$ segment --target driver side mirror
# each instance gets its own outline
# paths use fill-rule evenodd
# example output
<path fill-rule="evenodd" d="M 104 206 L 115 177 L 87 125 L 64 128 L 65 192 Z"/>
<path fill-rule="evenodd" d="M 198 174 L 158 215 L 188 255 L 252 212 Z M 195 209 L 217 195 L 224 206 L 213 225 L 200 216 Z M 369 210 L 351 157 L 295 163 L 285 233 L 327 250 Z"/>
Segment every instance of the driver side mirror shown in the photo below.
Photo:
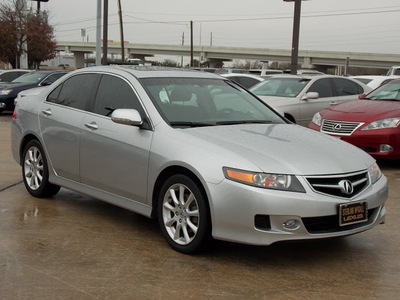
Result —
<path fill-rule="evenodd" d="M 319 93 L 317 92 L 307 92 L 302 98 L 301 100 L 309 100 L 318 99 L 319 97 Z"/>
<path fill-rule="evenodd" d="M 48 86 L 52 84 L 54 82 L 48 81 L 44 81 L 39 85 L 42 86 Z"/>
<path fill-rule="evenodd" d="M 115 109 L 111 115 L 111 120 L 115 123 L 127 125 L 140 126 L 142 125 L 143 121 L 138 111 L 134 109 Z"/>

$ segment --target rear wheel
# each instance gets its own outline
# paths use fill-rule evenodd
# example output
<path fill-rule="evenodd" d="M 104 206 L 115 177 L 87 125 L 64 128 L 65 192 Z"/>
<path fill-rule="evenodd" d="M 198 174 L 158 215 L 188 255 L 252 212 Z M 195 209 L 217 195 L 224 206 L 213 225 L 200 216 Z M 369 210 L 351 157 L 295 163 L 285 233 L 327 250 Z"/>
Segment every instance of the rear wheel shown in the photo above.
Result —
<path fill-rule="evenodd" d="M 23 153 L 23 157 L 22 172 L 24 183 L 27 190 L 30 194 L 36 197 L 49 197 L 54 195 L 60 190 L 59 186 L 51 184 L 48 180 L 49 174 L 47 161 L 42 147 L 40 143 L 36 140 L 31 140 L 26 146 Z"/>
<path fill-rule="evenodd" d="M 188 254 L 201 250 L 211 241 L 211 225 L 209 211 L 206 198 L 194 181 L 188 177 L 183 175 L 174 175 L 167 180 L 162 187 L 158 201 L 158 218 L 163 235 L 170 246 L 177 251 Z"/>

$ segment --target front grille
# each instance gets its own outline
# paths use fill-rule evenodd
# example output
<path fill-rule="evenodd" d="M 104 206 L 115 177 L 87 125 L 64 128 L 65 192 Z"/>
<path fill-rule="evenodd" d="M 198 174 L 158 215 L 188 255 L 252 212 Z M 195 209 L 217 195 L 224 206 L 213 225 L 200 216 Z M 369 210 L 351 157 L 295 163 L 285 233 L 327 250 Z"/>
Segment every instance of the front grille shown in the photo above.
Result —
<path fill-rule="evenodd" d="M 335 215 L 322 217 L 314 217 L 302 218 L 303 223 L 307 230 L 311 234 L 318 234 L 335 232 L 355 229 L 361 227 L 372 224 L 376 218 L 376 214 L 379 209 L 380 208 L 368 209 L 368 221 L 351 225 L 345 226 L 339 226 L 339 216 Z"/>
<path fill-rule="evenodd" d="M 331 134 L 337 134 L 350 136 L 356 129 L 360 127 L 364 123 L 356 122 L 347 122 L 341 121 L 327 120 L 323 120 L 322 126 L 321 128 L 321 132 Z"/>
<path fill-rule="evenodd" d="M 364 190 L 369 185 L 369 181 L 368 172 L 359 172 L 359 173 L 336 175 L 334 176 L 325 176 L 321 177 L 319 176 L 305 177 L 313 189 L 315 191 L 320 193 L 329 195 L 334 196 L 346 198 L 351 198 L 355 196 Z"/>

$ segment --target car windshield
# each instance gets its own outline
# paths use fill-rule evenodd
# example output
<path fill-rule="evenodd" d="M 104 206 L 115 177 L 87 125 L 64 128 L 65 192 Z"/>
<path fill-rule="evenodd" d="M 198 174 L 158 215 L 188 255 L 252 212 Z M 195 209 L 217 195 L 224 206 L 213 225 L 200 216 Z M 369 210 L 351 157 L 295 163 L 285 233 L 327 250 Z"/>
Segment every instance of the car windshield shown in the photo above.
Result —
<path fill-rule="evenodd" d="M 248 123 L 285 123 L 279 115 L 265 104 L 242 88 L 225 80 L 217 79 L 181 78 L 146 78 L 141 80 L 142 85 L 144 86 L 158 110 L 163 117 L 171 126 L 180 127 L 189 127 L 239 124 Z"/>
<path fill-rule="evenodd" d="M 294 98 L 303 90 L 310 80 L 305 78 L 279 78 L 273 77 L 260 83 L 249 89 L 250 91 L 259 96 L 270 96 L 285 97 Z"/>
<path fill-rule="evenodd" d="M 19 83 L 38 83 L 48 74 L 38 73 L 28 73 L 30 74 L 25 74 L 19 77 L 12 81 L 12 82 Z"/>
<path fill-rule="evenodd" d="M 381 86 L 367 95 L 364 99 L 369 100 L 389 100 L 400 101 L 400 81 L 392 81 Z"/>

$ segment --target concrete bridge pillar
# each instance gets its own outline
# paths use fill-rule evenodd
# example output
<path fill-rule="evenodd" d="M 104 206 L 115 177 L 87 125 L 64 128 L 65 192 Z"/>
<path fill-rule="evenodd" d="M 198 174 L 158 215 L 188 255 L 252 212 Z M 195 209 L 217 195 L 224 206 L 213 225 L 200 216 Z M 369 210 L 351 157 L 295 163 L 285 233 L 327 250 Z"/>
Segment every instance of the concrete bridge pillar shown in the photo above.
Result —
<path fill-rule="evenodd" d="M 312 63 L 312 58 L 310 57 L 304 57 L 303 64 L 302 62 L 301 68 L 304 69 L 313 69 L 314 67 Z"/>
<path fill-rule="evenodd" d="M 81 68 L 85 67 L 85 61 L 84 54 L 87 52 L 73 52 L 74 56 L 75 67 L 77 68 Z"/>
<path fill-rule="evenodd" d="M 225 60 L 221 59 L 207 59 L 209 67 L 212 68 L 222 68 L 223 66 L 223 62 L 226 61 L 230 61 L 232 60 L 223 59 Z"/>

